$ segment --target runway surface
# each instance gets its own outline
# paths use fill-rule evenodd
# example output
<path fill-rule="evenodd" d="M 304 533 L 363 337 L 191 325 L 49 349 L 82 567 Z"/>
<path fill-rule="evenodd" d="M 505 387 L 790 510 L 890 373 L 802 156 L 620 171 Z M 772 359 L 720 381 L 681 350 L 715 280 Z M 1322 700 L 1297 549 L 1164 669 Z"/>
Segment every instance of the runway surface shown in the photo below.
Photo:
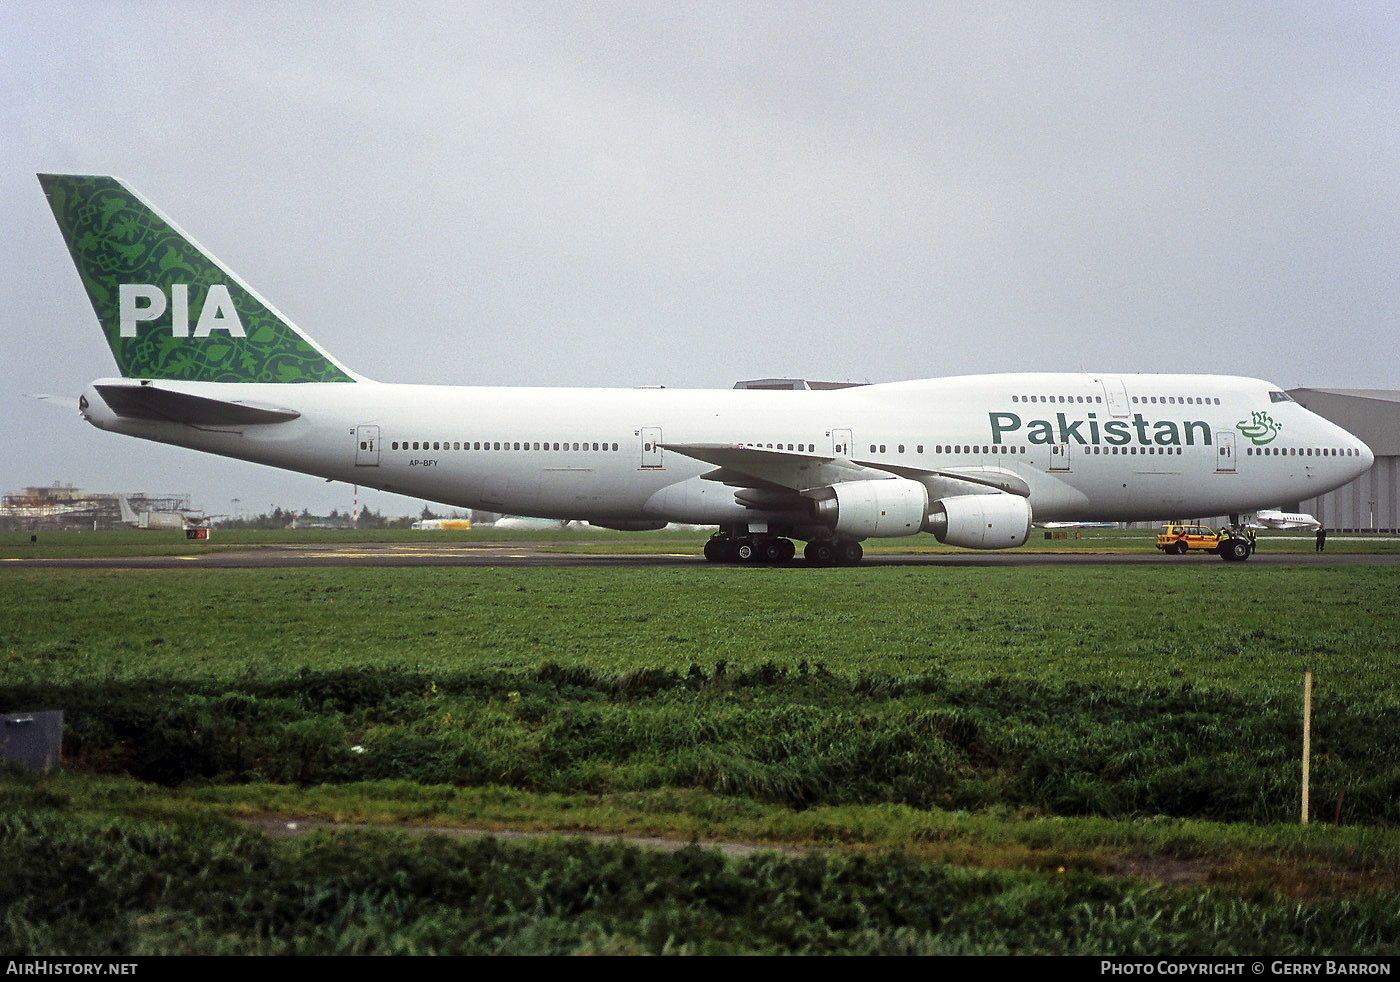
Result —
<path fill-rule="evenodd" d="M 709 566 L 701 556 L 663 552 L 640 554 L 582 554 L 549 551 L 564 546 L 577 549 L 578 543 L 531 542 L 526 543 L 438 544 L 391 543 L 276 545 L 253 549 L 166 556 L 72 558 L 0 558 L 0 568 L 166 569 L 277 569 L 331 567 L 560 567 L 619 568 Z M 862 566 L 996 567 L 1105 565 L 1114 566 L 1226 564 L 1214 555 L 1168 557 L 1154 553 L 1121 555 L 1083 551 L 1057 553 L 1024 551 L 979 554 L 974 552 L 866 556 Z M 1295 554 L 1259 554 L 1239 566 L 1400 565 L 1400 554 L 1299 553 Z M 806 562 L 798 559 L 779 566 L 806 569 Z"/>

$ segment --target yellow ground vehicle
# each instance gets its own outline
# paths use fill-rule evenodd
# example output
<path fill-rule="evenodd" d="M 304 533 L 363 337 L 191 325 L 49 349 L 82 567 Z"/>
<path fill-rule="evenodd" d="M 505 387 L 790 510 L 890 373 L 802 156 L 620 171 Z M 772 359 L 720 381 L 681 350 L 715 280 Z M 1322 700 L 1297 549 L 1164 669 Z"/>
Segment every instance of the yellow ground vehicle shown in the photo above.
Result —
<path fill-rule="evenodd" d="M 1253 553 L 1254 542 L 1248 534 L 1233 532 L 1227 529 L 1215 530 L 1206 525 L 1183 523 L 1171 523 L 1163 526 L 1156 539 L 1156 547 L 1168 554 L 1184 555 L 1193 550 L 1214 552 L 1228 561 L 1243 561 Z"/>
<path fill-rule="evenodd" d="M 1192 549 L 1212 551 L 1217 551 L 1223 537 L 1221 533 L 1214 530 L 1207 526 L 1192 524 L 1169 524 L 1163 526 L 1156 539 L 1156 547 L 1170 554 L 1183 555 Z"/>

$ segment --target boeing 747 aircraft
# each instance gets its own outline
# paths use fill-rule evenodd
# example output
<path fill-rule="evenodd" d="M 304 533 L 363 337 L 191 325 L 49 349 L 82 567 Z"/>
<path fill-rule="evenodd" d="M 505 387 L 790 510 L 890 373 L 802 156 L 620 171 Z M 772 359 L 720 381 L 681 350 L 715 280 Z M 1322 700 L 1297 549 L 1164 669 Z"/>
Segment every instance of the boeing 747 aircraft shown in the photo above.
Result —
<path fill-rule="evenodd" d="M 675 522 L 718 526 L 704 553 L 713 561 L 782 562 L 794 556 L 796 538 L 813 565 L 858 563 L 862 540 L 930 532 L 941 542 L 979 550 L 1020 546 L 1037 522 L 1153 520 L 1228 513 L 1234 523 L 1261 507 L 1316 497 L 1353 479 L 1372 466 L 1372 452 L 1356 438 L 1293 401 L 1279 386 L 1256 379 L 1209 375 L 1017 374 L 959 377 L 801 391 L 451 387 L 372 382 L 332 356 L 132 189 L 112 177 L 40 175 L 40 180 L 121 373 L 89 384 L 78 403 L 84 419 L 104 430 L 468 508 L 644 531 Z M 1247 559 L 1251 541 L 1242 535 L 1221 549 L 1225 559 Z"/>

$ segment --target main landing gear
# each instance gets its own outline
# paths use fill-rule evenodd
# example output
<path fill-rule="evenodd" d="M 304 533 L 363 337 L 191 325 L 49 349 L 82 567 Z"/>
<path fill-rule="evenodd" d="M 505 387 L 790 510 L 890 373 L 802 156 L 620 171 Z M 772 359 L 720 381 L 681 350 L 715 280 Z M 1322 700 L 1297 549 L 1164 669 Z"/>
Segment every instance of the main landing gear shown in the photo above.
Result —
<path fill-rule="evenodd" d="M 795 556 L 795 547 L 791 540 L 782 537 L 760 534 L 732 535 L 728 533 L 720 533 L 707 540 L 703 553 L 708 561 L 719 563 L 772 564 L 788 562 Z M 804 557 L 811 566 L 857 565 L 863 557 L 863 550 L 859 542 L 852 539 L 818 539 L 808 543 L 804 551 Z"/>
<path fill-rule="evenodd" d="M 812 566 L 853 566 L 859 564 L 863 557 L 863 548 L 858 541 L 851 539 L 819 539 L 809 542 L 804 551 L 804 556 Z"/>
<path fill-rule="evenodd" d="M 725 532 L 714 536 L 706 542 L 704 549 L 705 558 L 711 562 L 758 564 L 772 564 L 786 562 L 795 556 L 795 547 L 791 541 L 780 537 L 764 535 L 747 535 L 731 536 Z"/>

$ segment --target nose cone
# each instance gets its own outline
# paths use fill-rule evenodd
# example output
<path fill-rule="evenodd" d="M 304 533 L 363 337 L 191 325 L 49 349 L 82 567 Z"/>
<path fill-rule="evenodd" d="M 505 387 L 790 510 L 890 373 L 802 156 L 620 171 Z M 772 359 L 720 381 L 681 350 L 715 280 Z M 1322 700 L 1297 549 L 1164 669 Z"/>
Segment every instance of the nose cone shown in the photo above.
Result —
<path fill-rule="evenodd" d="M 1372 466 L 1374 462 L 1374 454 L 1370 448 L 1363 442 L 1359 440 L 1355 440 L 1356 447 L 1360 452 L 1358 464 L 1357 476 L 1366 473 Z"/>

